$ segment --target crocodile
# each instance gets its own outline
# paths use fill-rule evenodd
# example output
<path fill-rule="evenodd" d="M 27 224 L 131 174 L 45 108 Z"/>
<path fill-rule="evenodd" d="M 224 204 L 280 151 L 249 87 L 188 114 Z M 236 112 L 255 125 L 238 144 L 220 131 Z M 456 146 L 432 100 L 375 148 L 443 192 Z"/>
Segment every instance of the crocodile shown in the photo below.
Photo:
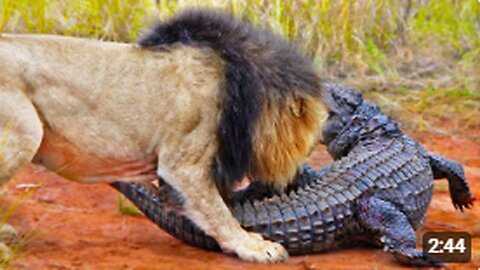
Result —
<path fill-rule="evenodd" d="M 400 263 L 419 266 L 440 266 L 444 264 L 416 249 L 415 230 L 421 226 L 425 219 L 425 214 L 433 193 L 433 180 L 444 178 L 448 180 L 450 195 L 454 206 L 462 211 L 472 206 L 475 198 L 471 193 L 460 164 L 429 152 L 401 131 L 399 125 L 383 113 L 378 106 L 365 101 L 358 91 L 330 83 L 325 83 L 324 88 L 328 93 L 327 104 L 330 112 L 323 129 L 323 142 L 335 162 L 318 172 L 307 165 L 297 174 L 294 184 L 279 193 L 255 181 L 243 190 L 236 192 L 232 212 L 245 229 L 260 233 L 263 237 L 280 243 L 293 255 L 309 254 L 364 243 L 380 247 L 393 254 Z M 191 245 L 211 250 L 220 250 L 218 244 L 181 213 L 181 199 L 176 191 L 160 179 L 156 185 L 151 183 L 113 183 L 112 186 L 121 192 L 135 204 L 147 217 L 169 233 Z"/>

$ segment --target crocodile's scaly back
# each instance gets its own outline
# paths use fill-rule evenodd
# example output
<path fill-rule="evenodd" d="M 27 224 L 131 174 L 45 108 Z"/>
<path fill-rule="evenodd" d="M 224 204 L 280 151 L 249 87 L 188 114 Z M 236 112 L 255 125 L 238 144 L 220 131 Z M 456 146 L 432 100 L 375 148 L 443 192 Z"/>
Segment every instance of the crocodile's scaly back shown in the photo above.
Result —
<path fill-rule="evenodd" d="M 308 254 L 334 248 L 343 244 L 352 235 L 357 236 L 364 230 L 355 218 L 357 198 L 378 194 L 380 198 L 387 198 L 395 204 L 405 205 L 409 219 L 420 225 L 422 221 L 432 193 L 432 174 L 425 158 L 419 158 L 424 150 L 405 135 L 393 140 L 386 140 L 371 142 L 358 146 L 347 156 L 334 163 L 326 173 L 321 176 L 307 166 L 299 177 L 310 180 L 308 184 L 289 194 L 276 195 L 261 201 L 248 201 L 235 205 L 232 212 L 246 230 L 260 233 L 266 238 L 280 243 L 286 247 L 290 254 Z M 190 244 L 208 249 L 218 250 L 218 246 L 212 238 L 208 237 L 183 216 L 174 212 L 166 212 L 160 195 L 153 186 L 149 188 L 146 184 L 131 184 L 118 182 L 114 186 L 135 203 L 145 215 L 169 233 Z"/>

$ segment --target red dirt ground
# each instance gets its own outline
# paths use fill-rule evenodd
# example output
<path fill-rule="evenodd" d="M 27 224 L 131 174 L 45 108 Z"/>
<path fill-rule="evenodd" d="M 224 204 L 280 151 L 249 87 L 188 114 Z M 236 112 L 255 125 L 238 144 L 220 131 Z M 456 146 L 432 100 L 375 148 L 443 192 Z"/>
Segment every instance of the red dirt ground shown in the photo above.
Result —
<path fill-rule="evenodd" d="M 159 229 L 152 223 L 142 216 L 128 216 L 119 213 L 117 209 L 117 192 L 105 184 L 87 185 L 73 183 L 35 166 L 30 166 L 15 179 L 6 185 L 5 192 L 0 199 L 0 206 L 12 205 L 25 196 L 26 192 L 19 184 L 42 184 L 39 188 L 32 192 L 14 213 L 9 222 L 23 232 L 38 231 L 42 233 L 28 241 L 25 248 L 11 265 L 9 269 L 216 269 L 404 269 L 396 263 L 391 255 L 375 249 L 359 249 L 339 250 L 317 255 L 293 257 L 283 264 L 261 265 L 243 262 L 233 256 L 204 251 L 183 244 Z M 480 265 L 480 205 L 475 206 L 473 210 L 462 213 L 454 210 L 445 187 L 445 181 L 439 181 L 424 227 L 420 230 L 419 235 L 426 230 L 462 230 L 470 232 L 474 236 L 473 243 L 474 248 L 472 261 L 467 264 L 447 264 L 452 269 L 478 269 Z M 430 150 L 463 163 L 475 196 L 480 199 L 480 132 L 472 131 L 468 135 L 476 140 L 468 140 L 465 136 L 442 137 L 438 135 L 418 133 L 413 136 L 418 139 Z M 327 164 L 331 161 L 320 146 L 311 158 L 311 162 L 318 166 Z"/>

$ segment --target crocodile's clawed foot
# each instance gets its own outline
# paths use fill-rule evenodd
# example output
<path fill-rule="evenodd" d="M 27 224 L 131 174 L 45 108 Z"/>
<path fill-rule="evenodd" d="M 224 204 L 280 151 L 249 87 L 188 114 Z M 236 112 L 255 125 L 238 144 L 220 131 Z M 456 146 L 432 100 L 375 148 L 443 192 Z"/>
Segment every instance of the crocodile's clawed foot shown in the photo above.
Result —
<path fill-rule="evenodd" d="M 466 192 L 451 193 L 451 199 L 455 209 L 458 209 L 463 212 L 464 208 L 464 207 L 468 209 L 473 206 L 473 202 L 477 199 L 468 191 Z"/>
<path fill-rule="evenodd" d="M 414 249 L 408 249 L 406 250 L 396 250 L 392 251 L 396 259 L 401 263 L 406 265 L 410 265 L 422 267 L 445 267 L 444 263 L 438 260 L 433 257 L 423 253 L 422 251 Z"/>
<path fill-rule="evenodd" d="M 442 262 L 416 249 L 416 237 L 415 232 L 407 217 L 396 206 L 389 202 L 376 197 L 372 197 L 359 200 L 358 207 L 360 220 L 367 230 L 379 233 L 374 238 L 376 243 L 381 243 L 386 251 L 392 253 L 399 262 L 408 265 L 434 267 L 444 267 Z"/>
<path fill-rule="evenodd" d="M 444 263 L 441 261 L 415 248 L 415 243 L 407 239 L 403 239 L 399 238 L 395 239 L 392 239 L 388 237 L 384 237 L 382 242 L 385 246 L 384 250 L 392 253 L 397 260 L 402 264 L 420 267 L 444 267 Z"/>

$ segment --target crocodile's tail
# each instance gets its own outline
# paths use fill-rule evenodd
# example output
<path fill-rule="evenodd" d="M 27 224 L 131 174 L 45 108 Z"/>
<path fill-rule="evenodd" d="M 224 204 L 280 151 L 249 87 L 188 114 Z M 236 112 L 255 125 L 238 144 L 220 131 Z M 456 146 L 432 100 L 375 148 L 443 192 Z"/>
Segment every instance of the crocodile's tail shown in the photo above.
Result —
<path fill-rule="evenodd" d="M 159 198 L 158 188 L 152 184 L 140 183 L 115 182 L 110 185 L 118 190 L 136 206 L 145 216 L 156 224 L 165 231 L 178 239 L 180 239 L 190 245 L 214 251 L 220 251 L 220 247 L 214 239 L 206 234 L 187 218 L 180 214 L 181 210 L 168 211 L 169 206 Z M 164 196 L 168 196 L 171 194 L 164 194 Z"/>
<path fill-rule="evenodd" d="M 230 195 L 234 183 L 242 179 L 244 175 L 252 172 L 253 134 L 255 123 L 261 113 L 262 106 L 267 102 L 278 103 L 295 95 L 317 97 L 321 95 L 319 80 L 308 58 L 304 57 L 296 47 L 270 32 L 253 28 L 250 24 L 241 21 L 227 14 L 206 10 L 186 10 L 169 20 L 158 24 L 148 33 L 139 40 L 139 44 L 142 48 L 153 49 L 163 49 L 175 43 L 191 46 L 212 48 L 225 60 L 225 99 L 223 103 L 222 114 L 218 132 L 219 142 L 219 149 L 212 168 L 214 177 L 222 195 Z"/>

